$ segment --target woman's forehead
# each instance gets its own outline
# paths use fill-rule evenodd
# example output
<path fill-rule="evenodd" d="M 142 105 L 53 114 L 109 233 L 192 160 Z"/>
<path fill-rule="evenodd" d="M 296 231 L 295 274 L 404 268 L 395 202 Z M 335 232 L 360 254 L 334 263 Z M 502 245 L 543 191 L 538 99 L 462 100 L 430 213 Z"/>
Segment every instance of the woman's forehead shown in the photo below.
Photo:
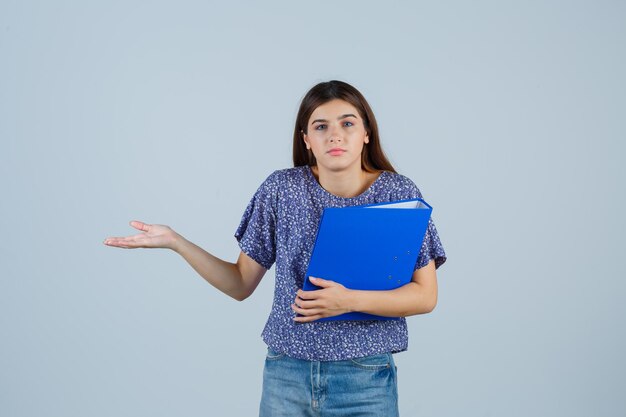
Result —
<path fill-rule="evenodd" d="M 359 113 L 357 109 L 352 105 L 344 100 L 338 99 L 334 99 L 319 106 L 315 109 L 311 115 L 310 119 L 336 119 L 336 118 L 347 114 L 351 114 L 355 116 L 355 117 L 359 117 Z"/>

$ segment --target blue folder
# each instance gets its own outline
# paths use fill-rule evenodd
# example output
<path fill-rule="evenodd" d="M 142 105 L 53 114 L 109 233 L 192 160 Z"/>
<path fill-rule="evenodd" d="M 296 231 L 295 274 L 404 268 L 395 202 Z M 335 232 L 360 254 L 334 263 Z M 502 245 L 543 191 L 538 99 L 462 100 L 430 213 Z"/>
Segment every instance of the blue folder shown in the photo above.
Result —
<path fill-rule="evenodd" d="M 350 289 L 369 290 L 390 290 L 404 285 L 411 281 L 417 260 L 433 208 L 420 198 L 383 203 L 339 208 L 325 208 L 321 218 L 315 243 L 305 277 L 303 288 L 306 291 L 320 289 L 309 281 L 310 276 L 338 282 Z M 341 315 L 319 319 L 318 321 L 347 320 L 397 320 L 398 318 L 380 316 L 358 312 L 349 312 Z"/>

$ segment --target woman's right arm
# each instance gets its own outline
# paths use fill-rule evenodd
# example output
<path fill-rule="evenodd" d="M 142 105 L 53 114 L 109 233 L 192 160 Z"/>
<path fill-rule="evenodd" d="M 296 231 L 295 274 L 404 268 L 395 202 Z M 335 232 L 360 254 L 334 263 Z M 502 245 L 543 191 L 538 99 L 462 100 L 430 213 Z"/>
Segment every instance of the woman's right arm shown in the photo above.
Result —
<path fill-rule="evenodd" d="M 236 263 L 227 262 L 214 256 L 177 233 L 169 227 L 164 225 L 152 225 L 137 221 L 132 221 L 130 225 L 144 232 L 137 235 L 126 237 L 112 237 L 104 240 L 106 245 L 124 248 L 166 248 L 171 249 L 180 254 L 206 281 L 219 290 L 241 302 L 253 293 L 267 270 L 247 255 L 241 251 Z"/>

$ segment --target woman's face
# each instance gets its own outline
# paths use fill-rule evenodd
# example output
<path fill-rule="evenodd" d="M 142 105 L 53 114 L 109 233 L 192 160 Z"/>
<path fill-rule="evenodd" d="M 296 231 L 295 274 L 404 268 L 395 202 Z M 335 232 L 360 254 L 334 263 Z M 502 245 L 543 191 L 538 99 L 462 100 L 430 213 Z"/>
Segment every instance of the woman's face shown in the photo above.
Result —
<path fill-rule="evenodd" d="M 365 129 L 364 122 L 356 108 L 344 100 L 335 99 L 317 107 L 311 115 L 308 122 L 307 129 L 308 133 L 302 136 L 308 149 L 312 151 L 316 159 L 318 166 L 333 171 L 339 171 L 352 168 L 357 164 L 360 170 L 361 164 L 361 154 L 364 144 L 369 142 L 369 138 Z"/>

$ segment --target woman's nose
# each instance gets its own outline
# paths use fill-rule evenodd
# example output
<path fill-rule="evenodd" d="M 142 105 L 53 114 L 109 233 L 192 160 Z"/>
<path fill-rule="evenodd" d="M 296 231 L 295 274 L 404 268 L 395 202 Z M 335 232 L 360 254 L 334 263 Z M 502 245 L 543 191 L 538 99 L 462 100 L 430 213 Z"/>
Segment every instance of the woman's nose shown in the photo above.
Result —
<path fill-rule="evenodd" d="M 339 131 L 336 129 L 334 128 L 329 130 L 329 136 L 330 142 L 340 142 L 341 140 L 341 135 Z"/>

